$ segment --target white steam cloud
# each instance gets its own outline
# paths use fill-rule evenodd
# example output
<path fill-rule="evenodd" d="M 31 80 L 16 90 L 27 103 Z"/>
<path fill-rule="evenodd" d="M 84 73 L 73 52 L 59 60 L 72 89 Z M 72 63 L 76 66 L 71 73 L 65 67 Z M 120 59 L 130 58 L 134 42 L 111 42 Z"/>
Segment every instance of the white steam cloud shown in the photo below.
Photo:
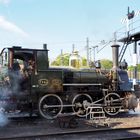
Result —
<path fill-rule="evenodd" d="M 14 32 L 21 35 L 25 37 L 26 37 L 30 36 L 20 28 L 13 23 L 8 21 L 2 16 L 0 16 L 0 28 L 4 29 L 11 32 Z"/>
<path fill-rule="evenodd" d="M 4 113 L 4 109 L 2 108 L 0 108 L 0 127 L 2 127 L 8 124 L 8 119 L 6 115 Z"/>

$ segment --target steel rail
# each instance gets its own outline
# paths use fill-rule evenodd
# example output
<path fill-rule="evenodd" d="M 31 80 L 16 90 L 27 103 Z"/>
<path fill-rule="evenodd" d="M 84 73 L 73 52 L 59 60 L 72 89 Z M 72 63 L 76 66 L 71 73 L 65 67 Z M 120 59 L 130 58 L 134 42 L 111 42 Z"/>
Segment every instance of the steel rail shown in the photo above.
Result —
<path fill-rule="evenodd" d="M 97 132 L 99 136 L 99 132 L 100 133 L 102 134 L 107 133 L 111 134 L 111 132 L 114 133 L 122 133 L 120 132 L 124 131 L 138 130 L 139 132 L 140 128 L 140 127 L 134 127 L 132 128 L 99 128 L 97 129 L 93 128 L 95 129 L 83 130 L 74 130 L 66 131 L 58 132 L 48 133 L 47 135 L 47 131 L 45 134 L 35 134 L 24 136 L 16 136 L 10 137 L 12 136 L 8 137 L 9 136 L 5 137 L 0 137 L 0 140 L 16 140 L 25 139 L 29 138 L 27 139 L 29 140 L 33 138 L 39 138 L 41 140 L 41 138 L 46 137 L 46 138 L 49 137 L 53 136 L 57 138 L 57 137 L 61 136 L 68 135 L 69 139 L 73 134 L 74 136 L 77 135 L 77 136 L 83 134 L 81 135 L 91 134 L 95 135 Z M 140 134 L 139 136 L 133 135 L 135 136 L 130 136 L 129 139 L 140 138 Z M 121 140 L 128 138 L 127 136 L 122 136 L 121 138 L 121 136 L 117 139 L 123 139 Z M 113 139 L 112 137 L 111 139 Z"/>

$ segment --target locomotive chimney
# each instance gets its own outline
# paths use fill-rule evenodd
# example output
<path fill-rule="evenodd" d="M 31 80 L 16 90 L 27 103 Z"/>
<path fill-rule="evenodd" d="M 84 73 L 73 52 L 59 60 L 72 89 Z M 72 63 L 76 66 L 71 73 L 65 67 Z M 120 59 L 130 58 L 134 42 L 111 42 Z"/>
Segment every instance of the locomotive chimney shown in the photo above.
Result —
<path fill-rule="evenodd" d="M 111 46 L 112 48 L 112 53 L 113 57 L 112 55 L 113 59 L 113 69 L 116 70 L 118 69 L 118 65 L 119 61 L 118 63 L 119 51 L 119 45 L 116 44 Z"/>
<path fill-rule="evenodd" d="M 111 46 L 112 48 L 112 52 L 113 66 L 113 77 L 112 82 L 113 84 L 113 88 L 116 92 L 118 89 L 118 68 L 119 70 L 118 66 L 118 62 L 119 64 L 118 59 L 119 49 L 119 45 L 115 44 Z"/>

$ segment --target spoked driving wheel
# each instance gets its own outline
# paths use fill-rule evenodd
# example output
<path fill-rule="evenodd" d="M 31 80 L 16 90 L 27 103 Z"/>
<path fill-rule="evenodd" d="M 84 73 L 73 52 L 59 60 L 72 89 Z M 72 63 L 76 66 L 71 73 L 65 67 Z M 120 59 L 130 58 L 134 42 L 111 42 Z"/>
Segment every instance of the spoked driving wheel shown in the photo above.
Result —
<path fill-rule="evenodd" d="M 115 115 L 119 113 L 122 106 L 120 96 L 116 93 L 110 93 L 105 96 L 105 100 L 103 101 L 105 101 L 105 105 L 104 110 L 108 115 Z"/>
<path fill-rule="evenodd" d="M 72 108 L 75 113 L 77 113 L 77 115 L 81 117 L 85 117 L 87 114 L 86 113 L 86 109 L 84 105 L 84 102 L 91 103 L 92 103 L 92 98 L 87 94 L 80 94 L 76 95 L 73 99 L 72 104 L 73 105 Z"/>
<path fill-rule="evenodd" d="M 57 117 L 60 112 L 61 114 L 61 112 L 63 108 L 63 103 L 61 99 L 58 95 L 54 94 L 48 94 L 44 96 L 40 99 L 39 104 L 39 112 L 41 115 L 42 116 L 47 119 L 53 119 Z"/>

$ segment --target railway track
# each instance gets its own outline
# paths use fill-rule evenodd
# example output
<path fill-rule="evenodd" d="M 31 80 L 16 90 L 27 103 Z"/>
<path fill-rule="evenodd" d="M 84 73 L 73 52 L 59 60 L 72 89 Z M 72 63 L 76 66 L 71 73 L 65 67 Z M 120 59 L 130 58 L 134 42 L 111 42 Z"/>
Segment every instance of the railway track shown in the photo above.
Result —
<path fill-rule="evenodd" d="M 94 129 L 78 131 L 76 130 L 61 132 L 47 133 L 37 133 L 29 134 L 29 133 L 25 135 L 24 132 L 22 136 L 15 135 L 11 137 L 12 136 L 1 137 L 0 140 L 47 140 L 45 139 L 50 140 L 78 140 L 76 139 L 84 140 L 95 139 L 102 140 L 106 140 L 127 139 L 140 139 L 140 127 L 136 127 L 134 128 L 128 128 L 110 129 L 111 128 L 103 129 Z M 39 129 L 38 130 L 39 132 Z"/>
<path fill-rule="evenodd" d="M 78 124 L 76 128 L 60 128 L 59 125 L 58 120 L 41 120 L 43 119 L 37 117 L 29 118 L 30 117 L 14 118 L 10 119 L 11 123 L 3 127 L 0 127 L 0 140 L 51 140 L 78 140 L 76 139 L 84 140 L 93 139 L 102 140 L 123 139 L 140 139 L 140 124 L 139 119 L 140 119 L 138 114 L 126 115 L 123 114 L 119 116 L 121 117 L 116 117 L 110 118 L 109 122 L 110 124 L 108 127 L 100 124 L 97 127 L 92 121 L 92 124 L 89 120 L 85 119 L 81 119 L 77 118 L 77 120 Z"/>

